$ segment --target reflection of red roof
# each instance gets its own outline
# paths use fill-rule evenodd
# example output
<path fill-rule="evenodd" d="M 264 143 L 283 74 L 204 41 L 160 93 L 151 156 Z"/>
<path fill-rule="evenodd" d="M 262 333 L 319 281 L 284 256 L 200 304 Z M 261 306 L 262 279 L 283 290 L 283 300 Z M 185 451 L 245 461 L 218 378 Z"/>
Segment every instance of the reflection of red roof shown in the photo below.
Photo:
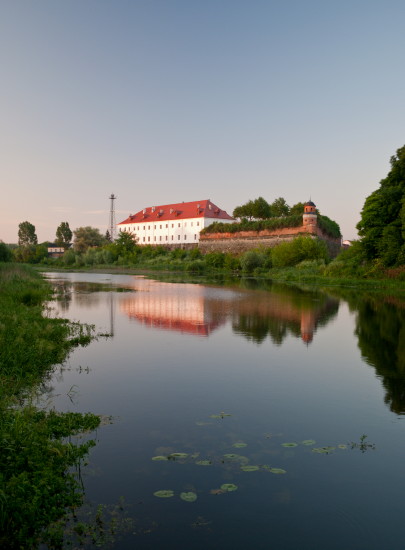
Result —
<path fill-rule="evenodd" d="M 142 210 L 131 216 L 117 225 L 135 223 L 140 223 L 145 221 L 172 220 L 196 218 L 209 218 L 221 220 L 234 220 L 225 211 L 220 209 L 209 200 L 204 200 L 200 201 L 188 202 L 149 207 Z"/>
<path fill-rule="evenodd" d="M 148 326 L 165 330 L 171 330 L 203 336 L 207 336 L 216 328 L 222 324 L 221 322 L 201 323 L 191 321 L 177 320 L 133 313 L 129 313 L 129 318 L 135 318 L 143 324 Z"/>

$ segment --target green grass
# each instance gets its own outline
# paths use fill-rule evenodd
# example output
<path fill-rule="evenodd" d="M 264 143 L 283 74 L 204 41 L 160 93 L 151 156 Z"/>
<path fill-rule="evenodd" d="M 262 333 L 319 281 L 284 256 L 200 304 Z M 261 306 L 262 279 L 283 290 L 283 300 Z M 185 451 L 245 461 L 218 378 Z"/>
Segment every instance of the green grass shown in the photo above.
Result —
<path fill-rule="evenodd" d="M 101 421 L 97 416 L 68 413 L 45 412 L 27 404 L 29 395 L 34 395 L 37 387 L 52 370 L 53 366 L 64 361 L 72 347 L 89 341 L 91 337 L 91 328 L 48 317 L 45 304 L 51 297 L 51 287 L 34 271 L 26 266 L 0 263 L 0 508 L 0 548 L 36 548 L 46 536 L 50 525 L 64 517 L 67 511 L 81 505 L 83 494 L 80 483 L 72 468 L 77 467 L 94 443 L 93 439 L 77 446 L 68 440 L 74 434 L 95 429 Z"/>

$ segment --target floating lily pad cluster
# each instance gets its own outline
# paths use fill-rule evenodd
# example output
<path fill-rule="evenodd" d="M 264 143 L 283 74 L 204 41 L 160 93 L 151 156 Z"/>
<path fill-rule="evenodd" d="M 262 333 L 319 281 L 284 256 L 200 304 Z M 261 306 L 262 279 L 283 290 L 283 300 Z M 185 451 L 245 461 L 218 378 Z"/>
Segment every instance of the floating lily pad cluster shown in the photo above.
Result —
<path fill-rule="evenodd" d="M 224 454 L 220 456 L 208 457 L 200 457 L 200 452 L 189 453 L 177 451 L 164 455 L 162 454 L 152 457 L 152 461 L 166 461 L 177 462 L 181 464 L 187 463 L 206 467 L 211 466 L 226 465 L 228 471 L 249 473 L 254 472 L 262 472 L 266 471 L 276 475 L 283 475 L 288 471 L 280 467 L 267 464 L 250 464 L 250 459 L 246 456 L 232 452 Z M 293 449 L 299 447 L 306 447 L 314 453 L 321 454 L 330 454 L 337 449 L 345 450 L 349 446 L 345 444 L 340 444 L 333 446 L 328 446 L 316 447 L 316 441 L 313 439 L 306 439 L 299 442 L 293 441 L 288 441 L 280 444 L 284 449 Z M 210 494 L 218 495 L 230 492 L 236 491 L 238 487 L 232 483 L 224 483 L 219 488 L 211 489 Z M 180 499 L 189 502 L 194 502 L 197 498 L 197 494 L 192 491 L 179 493 Z M 175 495 L 173 490 L 164 489 L 154 493 L 155 496 L 161 498 L 169 498 Z M 241 440 L 237 440 L 230 444 L 235 450 L 248 447 L 247 443 Z M 216 419 L 223 419 L 232 415 L 221 411 L 219 414 L 212 414 L 209 418 Z M 214 422 L 205 422 L 201 421 L 196 423 L 198 426 L 212 425 Z M 274 436 L 270 434 L 265 434 L 265 439 L 269 439 Z M 365 446 L 364 440 L 360 442 Z M 352 444 L 352 448 L 358 445 Z M 368 447 L 374 447 L 369 443 Z M 277 434 L 278 437 L 283 434 Z"/>
<path fill-rule="evenodd" d="M 197 494 L 194 492 L 189 491 L 191 492 L 181 492 L 179 496 L 180 498 L 181 499 L 187 502 L 193 502 L 198 499 L 197 498 Z M 155 497 L 162 498 L 170 498 L 174 496 L 175 494 L 173 490 L 165 489 L 163 490 L 159 490 L 153 493 Z"/>

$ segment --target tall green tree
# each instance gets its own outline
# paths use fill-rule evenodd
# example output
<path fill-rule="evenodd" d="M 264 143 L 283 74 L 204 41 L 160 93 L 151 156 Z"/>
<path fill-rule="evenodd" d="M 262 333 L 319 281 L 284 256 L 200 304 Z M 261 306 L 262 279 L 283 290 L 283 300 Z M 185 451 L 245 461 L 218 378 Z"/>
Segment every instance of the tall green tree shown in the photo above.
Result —
<path fill-rule="evenodd" d="M 305 204 L 302 202 L 298 202 L 290 208 L 289 213 L 289 215 L 302 215 L 304 212 L 304 208 Z"/>
<path fill-rule="evenodd" d="M 70 243 L 72 239 L 73 234 L 71 230 L 70 231 L 69 223 L 67 222 L 61 222 L 56 231 L 56 244 L 61 245 L 59 246 L 67 247 Z"/>
<path fill-rule="evenodd" d="M 272 216 L 272 212 L 271 207 L 263 197 L 259 197 L 259 198 L 255 200 L 253 204 L 254 206 L 254 217 L 257 219 L 267 219 L 271 217 Z"/>
<path fill-rule="evenodd" d="M 405 145 L 390 158 L 391 169 L 386 178 L 381 180 L 379 188 L 366 198 L 361 214 L 361 219 L 357 225 L 358 232 L 361 237 L 361 244 L 366 257 L 371 260 L 378 258 L 386 266 L 400 265 L 405 264 Z"/>
<path fill-rule="evenodd" d="M 106 243 L 105 237 L 100 233 L 99 229 L 89 226 L 84 227 L 79 227 L 73 231 L 74 235 L 74 250 L 81 253 L 86 251 L 88 248 L 101 246 Z"/>
<path fill-rule="evenodd" d="M 119 233 L 117 238 L 111 246 L 117 254 L 119 256 L 124 256 L 133 253 L 136 249 L 136 245 L 137 239 L 135 234 L 127 231 L 123 231 Z"/>
<path fill-rule="evenodd" d="M 273 217 L 283 217 L 289 215 L 290 208 L 284 198 L 280 197 L 276 199 L 275 199 L 271 205 L 271 209 Z"/>
<path fill-rule="evenodd" d="M 36 245 L 38 242 L 37 236 L 35 232 L 35 226 L 28 221 L 24 221 L 19 224 L 18 239 L 18 245 L 23 246 Z"/>
<path fill-rule="evenodd" d="M 255 209 L 254 204 L 252 200 L 249 200 L 248 202 L 243 205 L 236 207 L 233 212 L 233 217 L 236 218 L 246 218 L 250 220 L 252 220 L 255 216 Z"/>
<path fill-rule="evenodd" d="M 233 212 L 233 218 L 246 218 L 250 220 L 255 219 L 267 219 L 271 217 L 271 207 L 263 197 L 259 197 L 253 201 L 249 200 L 248 202 L 243 205 L 236 207 Z"/>

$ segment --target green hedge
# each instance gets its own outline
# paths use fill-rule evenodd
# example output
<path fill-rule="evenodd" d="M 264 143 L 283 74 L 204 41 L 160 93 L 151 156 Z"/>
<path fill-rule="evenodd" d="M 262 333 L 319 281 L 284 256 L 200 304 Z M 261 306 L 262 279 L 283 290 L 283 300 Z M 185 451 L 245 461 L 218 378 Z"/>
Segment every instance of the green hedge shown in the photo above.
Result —
<path fill-rule="evenodd" d="M 293 216 L 289 216 L 277 218 L 271 218 L 264 220 L 251 221 L 244 219 L 240 222 L 229 224 L 219 222 L 215 222 L 205 228 L 201 231 L 201 235 L 216 233 L 234 233 L 242 231 L 253 231 L 274 230 L 284 228 L 301 226 L 303 222 L 302 215 L 295 215 Z M 327 217 L 319 214 L 318 217 L 318 225 L 322 231 L 330 237 L 339 238 L 341 235 L 339 225 Z"/>

